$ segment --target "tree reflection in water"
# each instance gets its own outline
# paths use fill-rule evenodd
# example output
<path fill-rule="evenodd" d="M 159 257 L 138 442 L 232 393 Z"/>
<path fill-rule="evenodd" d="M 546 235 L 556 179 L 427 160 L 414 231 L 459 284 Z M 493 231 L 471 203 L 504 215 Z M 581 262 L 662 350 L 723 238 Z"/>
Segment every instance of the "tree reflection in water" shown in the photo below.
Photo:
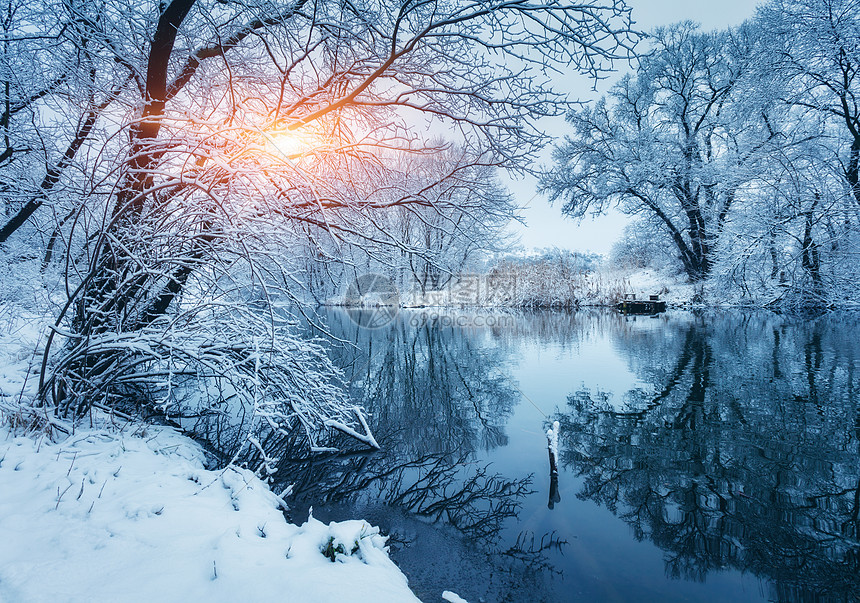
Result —
<path fill-rule="evenodd" d="M 639 567 L 652 554 L 619 536 L 614 526 L 582 527 L 597 515 L 590 501 L 604 505 L 628 523 L 637 539 L 648 539 L 663 549 L 667 576 L 701 581 L 714 570 L 731 569 L 753 573 L 771 584 L 772 601 L 847 600 L 860 593 L 860 516 L 860 329 L 854 315 L 830 314 L 807 322 L 755 312 L 667 313 L 658 318 L 624 317 L 611 312 L 523 313 L 505 327 L 474 329 L 413 321 L 408 312 L 382 330 L 359 329 L 344 311 L 325 315 L 334 360 L 345 370 L 352 397 L 369 411 L 372 427 L 384 450 L 376 454 L 348 448 L 343 452 L 309 455 L 296 434 L 279 434 L 278 486 L 294 485 L 293 519 L 301 521 L 308 505 L 332 510 L 329 519 L 361 516 L 380 523 L 402 537 L 395 559 L 428 598 L 438 597 L 435 587 L 478 584 L 469 600 L 508 601 L 570 600 L 577 597 L 632 599 L 643 592 L 668 599 L 715 595 L 725 600 L 745 589 L 737 573 L 701 587 L 653 578 Z M 573 390 L 561 415 L 560 474 L 532 482 L 526 471 L 548 468 L 545 448 L 522 449 L 542 440 L 538 410 L 551 408 Z M 231 452 L 230 435 L 236 433 L 237 416 L 224 413 L 202 431 L 216 449 Z M 614 390 L 624 363 L 638 388 Z M 534 408 L 521 401 L 520 386 L 506 377 L 518 370 Z M 516 466 L 487 465 L 490 458 L 513 460 Z M 616 365 L 602 372 L 595 357 Z M 537 369 L 528 383 L 522 368 Z M 558 581 L 551 575 L 557 568 L 566 574 Z"/>
<path fill-rule="evenodd" d="M 531 493 L 532 477 L 511 479 L 493 471 L 488 464 L 476 461 L 476 453 L 507 444 L 505 426 L 520 395 L 507 378 L 509 355 L 497 346 L 487 345 L 480 334 L 428 322 L 415 326 L 406 313 L 384 329 L 373 330 L 357 327 L 355 317 L 340 311 L 330 311 L 324 319 L 333 341 L 330 352 L 337 365 L 345 369 L 352 397 L 368 411 L 373 432 L 383 448 L 381 452 L 357 451 L 308 456 L 299 439 L 283 442 L 276 476 L 282 475 L 295 491 L 296 518 L 312 503 L 315 509 L 345 505 L 352 509 L 379 505 L 455 529 L 466 544 L 463 550 L 484 555 L 480 572 L 492 566 L 495 584 L 487 586 L 487 596 L 497 601 L 550 600 L 541 593 L 539 569 L 549 569 L 548 552 L 559 550 L 565 543 L 551 534 L 521 533 L 513 543 L 502 541 L 502 529 L 516 525 L 523 499 Z M 452 549 L 434 553 L 446 557 L 453 566 L 463 562 Z"/>
<path fill-rule="evenodd" d="M 650 539 L 666 552 L 666 571 L 670 576 L 701 580 L 712 570 L 730 567 L 752 572 L 772 582 L 771 598 L 783 601 L 851 600 L 860 594 L 860 542 L 858 536 L 860 505 L 860 381 L 856 317 L 852 315 L 830 315 L 803 323 L 771 315 L 729 313 L 667 320 L 663 328 L 633 330 L 614 340 L 637 374 L 654 388 L 628 391 L 617 406 L 611 393 L 581 389 L 569 397 L 567 410 L 562 416 L 562 464 L 585 480 L 579 497 L 601 503 L 628 522 L 638 539 Z"/>

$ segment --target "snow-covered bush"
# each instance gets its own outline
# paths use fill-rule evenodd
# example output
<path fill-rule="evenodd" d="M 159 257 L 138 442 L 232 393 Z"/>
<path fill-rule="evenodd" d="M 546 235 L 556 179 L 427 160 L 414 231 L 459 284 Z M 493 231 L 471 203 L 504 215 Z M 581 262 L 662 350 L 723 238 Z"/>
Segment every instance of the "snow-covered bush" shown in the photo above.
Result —
<path fill-rule="evenodd" d="M 589 282 L 600 262 L 600 257 L 557 249 L 545 250 L 536 257 L 508 257 L 492 264 L 488 272 L 488 278 L 508 285 L 504 287 L 487 287 L 485 304 L 490 305 L 500 305 L 531 308 L 573 308 L 582 303 L 590 287 Z"/>

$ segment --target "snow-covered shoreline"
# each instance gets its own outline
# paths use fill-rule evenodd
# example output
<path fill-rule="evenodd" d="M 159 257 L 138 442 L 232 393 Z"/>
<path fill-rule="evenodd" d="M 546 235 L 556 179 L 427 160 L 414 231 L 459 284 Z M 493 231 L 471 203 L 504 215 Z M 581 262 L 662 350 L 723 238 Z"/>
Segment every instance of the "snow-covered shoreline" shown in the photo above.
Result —
<path fill-rule="evenodd" d="M 373 527 L 361 520 L 324 524 L 311 517 L 301 527 L 287 523 L 280 509 L 281 501 L 250 471 L 234 467 L 214 471 L 205 469 L 203 451 L 196 443 L 167 427 L 132 424 L 86 428 L 56 442 L 11 427 L 8 415 L 0 428 L 0 596 L 3 602 L 70 601 L 307 601 L 398 602 L 417 601 L 404 576 L 386 554 L 384 537 Z"/>
<path fill-rule="evenodd" d="M 390 602 L 418 601 L 407 585 L 407 579 L 389 558 L 380 531 L 361 519 L 325 525 L 312 517 L 299 527 L 287 522 L 282 511 L 283 503 L 254 472 L 236 467 L 206 470 L 203 447 L 170 427 L 128 422 L 96 411 L 68 435 L 54 429 L 50 438 L 43 429 L 26 429 L 34 417 L 26 409 L 36 390 L 37 344 L 47 319 L 8 305 L 0 339 L 0 535 L 0 603 L 109 601 L 113 602 L 192 601 Z"/>

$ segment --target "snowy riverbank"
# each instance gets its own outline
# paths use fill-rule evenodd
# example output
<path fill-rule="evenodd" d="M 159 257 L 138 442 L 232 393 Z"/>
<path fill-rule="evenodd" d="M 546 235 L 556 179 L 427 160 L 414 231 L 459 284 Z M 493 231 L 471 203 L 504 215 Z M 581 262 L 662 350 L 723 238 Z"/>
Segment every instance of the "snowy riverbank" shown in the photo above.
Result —
<path fill-rule="evenodd" d="M 204 470 L 202 449 L 170 428 L 136 425 L 84 429 L 53 444 L 44 437 L 29 437 L 10 427 L 8 415 L 0 431 L 0 601 L 9 603 L 39 601 L 205 601 L 394 602 L 418 601 L 408 588 L 406 578 L 388 557 L 377 529 L 360 520 L 325 525 L 312 518 L 299 527 L 286 522 L 279 508 L 281 501 L 251 472 L 233 467 L 217 471 Z"/>
<path fill-rule="evenodd" d="M 94 426 L 78 427 L 69 437 L 54 429 L 54 440 L 12 425 L 20 422 L 19 395 L 25 402 L 35 394 L 37 356 L 33 354 L 44 320 L 21 309 L 3 306 L 0 333 L 0 535 L 0 602 L 25 603 L 44 601 L 109 601 L 113 602 L 196 601 L 387 602 L 418 601 L 408 587 L 406 578 L 386 554 L 384 537 L 363 520 L 326 524 L 310 518 L 300 527 L 287 522 L 281 510 L 283 503 L 253 472 L 233 467 L 215 471 L 205 469 L 202 447 L 170 428 L 114 420 L 103 414 L 94 414 Z"/>

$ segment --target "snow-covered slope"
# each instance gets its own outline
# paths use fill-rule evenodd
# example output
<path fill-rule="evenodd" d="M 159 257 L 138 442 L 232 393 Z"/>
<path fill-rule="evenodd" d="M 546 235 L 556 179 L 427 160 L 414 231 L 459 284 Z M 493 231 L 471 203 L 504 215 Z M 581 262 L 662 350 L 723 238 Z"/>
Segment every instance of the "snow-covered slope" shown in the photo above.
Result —
<path fill-rule="evenodd" d="M 403 576 L 384 551 L 384 538 L 365 521 L 350 521 L 325 525 L 311 517 L 302 527 L 287 523 L 279 508 L 281 501 L 251 472 L 234 468 L 217 471 L 204 470 L 202 449 L 170 428 L 133 426 L 82 430 L 58 443 L 14 433 L 8 424 L 0 428 L 0 601 L 9 603 L 39 601 L 181 601 L 398 602 L 417 601 Z"/>

